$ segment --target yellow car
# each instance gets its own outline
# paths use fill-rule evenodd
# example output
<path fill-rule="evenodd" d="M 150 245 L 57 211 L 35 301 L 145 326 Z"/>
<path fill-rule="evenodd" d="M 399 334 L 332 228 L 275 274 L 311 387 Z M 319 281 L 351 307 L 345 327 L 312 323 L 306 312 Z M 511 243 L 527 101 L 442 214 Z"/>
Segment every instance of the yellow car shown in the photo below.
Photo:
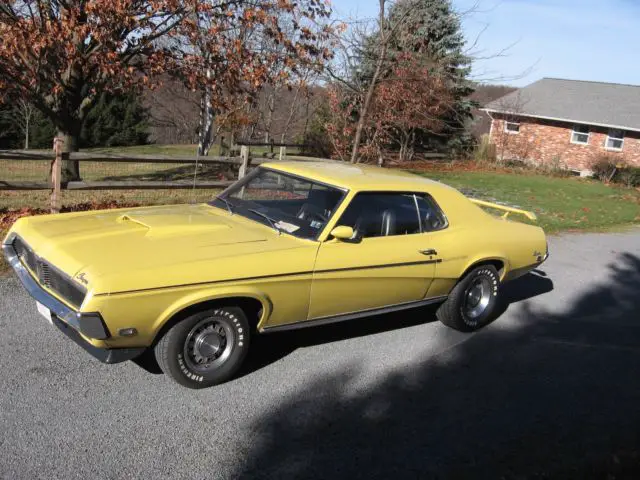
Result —
<path fill-rule="evenodd" d="M 23 218 L 17 221 L 2 244 L 5 255 L 28 292 L 36 299 L 38 311 L 83 348 L 105 363 L 122 362 L 152 350 L 162 370 L 180 384 L 192 388 L 207 387 L 230 379 L 240 369 L 254 334 L 309 327 L 429 304 L 438 304 L 437 317 L 448 326 L 465 331 L 475 330 L 491 320 L 502 283 L 520 276 L 540 265 L 548 255 L 545 233 L 540 228 L 506 219 L 513 212 L 536 218 L 532 213 L 469 199 L 451 187 L 407 173 L 380 168 L 334 163 L 264 163 L 207 204 L 151 207 L 74 213 Z M 505 210 L 503 219 L 485 212 L 479 205 Z"/>

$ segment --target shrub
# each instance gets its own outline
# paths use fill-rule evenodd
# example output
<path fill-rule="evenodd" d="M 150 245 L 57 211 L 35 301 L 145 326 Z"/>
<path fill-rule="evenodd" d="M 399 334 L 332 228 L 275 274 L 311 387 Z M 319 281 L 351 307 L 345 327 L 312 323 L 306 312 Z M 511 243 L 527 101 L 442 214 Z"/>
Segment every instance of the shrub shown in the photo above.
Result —
<path fill-rule="evenodd" d="M 477 162 L 481 163 L 485 163 L 490 162 L 492 163 L 496 161 L 496 145 L 491 142 L 489 135 L 484 134 L 481 138 L 480 142 L 476 147 L 474 154 L 474 158 Z"/>
<path fill-rule="evenodd" d="M 594 177 L 604 182 L 611 182 L 624 185 L 628 187 L 640 187 L 640 167 L 629 166 L 624 160 L 619 157 L 608 155 L 600 155 L 593 163 L 591 167 L 594 173 Z"/>
<path fill-rule="evenodd" d="M 591 168 L 593 172 L 593 176 L 599 180 L 605 182 L 611 182 L 618 169 L 619 166 L 625 163 L 618 157 L 607 155 L 600 155 L 592 162 Z"/>
<path fill-rule="evenodd" d="M 626 166 L 626 167 L 618 169 L 616 173 L 613 178 L 614 182 L 622 184 L 628 187 L 640 187 L 640 167 L 636 167 Z"/>
<path fill-rule="evenodd" d="M 571 170 L 567 169 L 565 164 L 560 156 L 556 154 L 551 160 L 551 161 L 541 165 L 538 169 L 547 175 L 564 178 L 573 176 L 574 174 Z"/>

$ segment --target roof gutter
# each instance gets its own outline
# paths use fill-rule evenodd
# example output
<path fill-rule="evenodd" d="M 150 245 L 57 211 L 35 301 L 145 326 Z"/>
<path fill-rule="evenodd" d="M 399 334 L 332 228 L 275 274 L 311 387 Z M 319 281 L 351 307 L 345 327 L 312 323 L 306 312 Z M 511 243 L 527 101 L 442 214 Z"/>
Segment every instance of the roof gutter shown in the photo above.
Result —
<path fill-rule="evenodd" d="M 566 118 L 562 118 L 539 115 L 535 115 L 522 113 L 503 111 L 492 109 L 484 108 L 479 110 L 491 115 L 491 113 L 505 114 L 525 117 L 530 118 L 535 118 L 554 121 L 559 121 L 563 122 L 595 126 L 614 129 L 636 132 L 640 132 L 640 128 L 634 128 L 626 126 L 606 124 L 603 123 L 589 122 L 582 120 L 578 120 Z"/>

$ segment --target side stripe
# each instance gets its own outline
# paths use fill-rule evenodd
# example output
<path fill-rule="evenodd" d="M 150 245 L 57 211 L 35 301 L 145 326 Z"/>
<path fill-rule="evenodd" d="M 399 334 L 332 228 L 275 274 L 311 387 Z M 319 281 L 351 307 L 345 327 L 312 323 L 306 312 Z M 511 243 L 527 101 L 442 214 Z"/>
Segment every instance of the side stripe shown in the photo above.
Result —
<path fill-rule="evenodd" d="M 279 274 L 220 280 L 203 282 L 188 284 L 182 284 L 148 288 L 113 292 L 107 293 L 96 294 L 95 297 L 132 293 L 144 292 L 168 289 L 220 284 L 220 283 L 241 282 L 247 281 L 298 276 L 305 275 L 331 273 L 346 271 L 392 268 L 406 266 L 412 266 L 434 264 L 441 263 L 442 259 L 431 260 L 391 264 L 369 265 L 365 266 L 309 271 L 296 272 Z"/>

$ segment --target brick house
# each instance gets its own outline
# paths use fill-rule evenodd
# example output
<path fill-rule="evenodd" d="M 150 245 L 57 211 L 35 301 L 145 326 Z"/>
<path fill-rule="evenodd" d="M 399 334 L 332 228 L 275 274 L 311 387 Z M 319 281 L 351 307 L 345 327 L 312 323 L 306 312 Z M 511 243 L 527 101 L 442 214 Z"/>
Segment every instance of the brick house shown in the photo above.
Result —
<path fill-rule="evenodd" d="M 640 166 L 640 86 L 545 78 L 487 104 L 483 109 L 492 119 L 490 135 L 491 142 L 495 144 L 497 155 L 504 159 L 517 159 L 544 165 L 561 167 L 582 173 L 590 173 L 592 163 L 605 154 L 632 165 Z"/>

